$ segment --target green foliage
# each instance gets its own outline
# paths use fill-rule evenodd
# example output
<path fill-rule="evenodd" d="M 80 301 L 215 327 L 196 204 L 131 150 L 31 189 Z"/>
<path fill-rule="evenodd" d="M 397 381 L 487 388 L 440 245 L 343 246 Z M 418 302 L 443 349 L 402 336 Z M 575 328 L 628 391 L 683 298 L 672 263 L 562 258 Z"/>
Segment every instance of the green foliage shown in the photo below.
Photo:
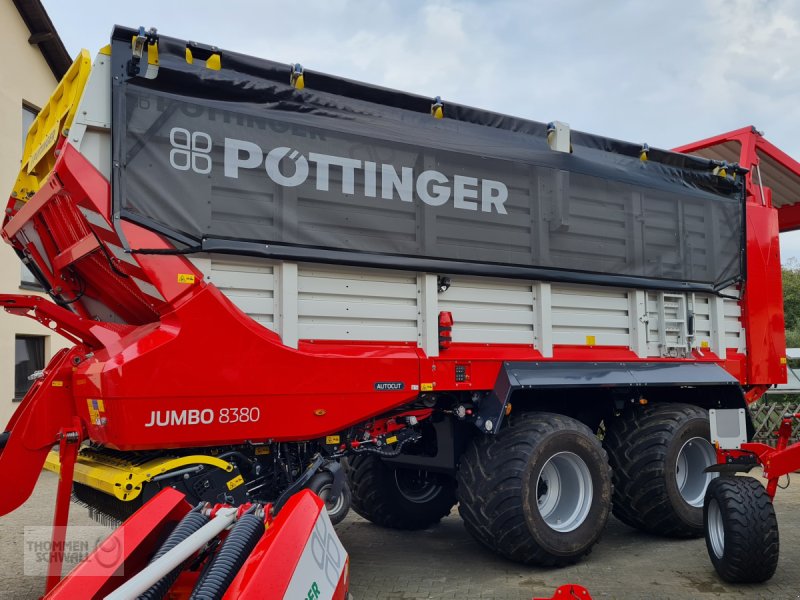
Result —
<path fill-rule="evenodd" d="M 793 329 L 787 329 L 786 334 L 786 348 L 800 348 L 800 327 L 797 326 Z"/>
<path fill-rule="evenodd" d="M 787 346 L 791 348 L 799 348 L 800 344 L 797 343 L 800 339 L 800 305 L 800 265 L 796 259 L 791 259 L 788 263 L 781 268 L 783 279 L 783 310 L 786 320 Z M 796 334 L 793 340 L 795 343 L 789 343 L 788 335 L 790 332 Z"/>
<path fill-rule="evenodd" d="M 790 259 L 782 268 L 783 290 L 783 296 L 787 341 L 786 346 L 796 348 L 800 347 L 800 263 L 795 259 Z"/>
<path fill-rule="evenodd" d="M 771 393 L 769 394 L 764 394 L 758 401 L 759 403 L 766 404 L 789 404 L 793 402 L 797 402 L 798 394 L 781 394 Z"/>

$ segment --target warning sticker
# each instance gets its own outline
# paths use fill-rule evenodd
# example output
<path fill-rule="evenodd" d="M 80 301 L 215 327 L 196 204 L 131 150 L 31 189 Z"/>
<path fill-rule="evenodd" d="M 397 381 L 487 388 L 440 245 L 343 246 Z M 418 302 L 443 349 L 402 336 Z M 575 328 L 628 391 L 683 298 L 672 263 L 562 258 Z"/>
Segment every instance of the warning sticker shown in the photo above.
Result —
<path fill-rule="evenodd" d="M 241 475 L 237 475 L 237 476 L 227 482 L 227 489 L 232 490 L 244 483 L 244 479 Z"/>
<path fill-rule="evenodd" d="M 105 411 L 104 404 L 102 399 L 87 399 L 87 403 L 90 420 L 91 423 L 95 425 L 103 425 L 105 418 Z"/>

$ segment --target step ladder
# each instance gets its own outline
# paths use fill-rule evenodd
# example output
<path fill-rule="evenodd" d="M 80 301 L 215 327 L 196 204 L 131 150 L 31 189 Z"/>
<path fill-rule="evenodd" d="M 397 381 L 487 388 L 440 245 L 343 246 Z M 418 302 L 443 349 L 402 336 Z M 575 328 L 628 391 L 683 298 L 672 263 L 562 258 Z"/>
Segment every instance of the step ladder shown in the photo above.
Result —
<path fill-rule="evenodd" d="M 664 292 L 658 292 L 659 342 L 662 357 L 684 357 L 690 352 L 690 336 L 688 331 L 687 318 L 688 313 L 686 296 L 682 294 L 675 294 Z"/>

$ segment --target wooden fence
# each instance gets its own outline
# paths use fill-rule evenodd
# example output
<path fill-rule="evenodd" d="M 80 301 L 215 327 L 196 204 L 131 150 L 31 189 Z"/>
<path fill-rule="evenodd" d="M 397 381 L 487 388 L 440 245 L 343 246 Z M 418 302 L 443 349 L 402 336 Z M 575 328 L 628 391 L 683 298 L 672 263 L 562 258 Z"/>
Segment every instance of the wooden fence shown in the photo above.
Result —
<path fill-rule="evenodd" d="M 776 433 L 784 414 L 789 413 L 800 413 L 800 401 L 788 402 L 766 402 L 762 400 L 756 402 L 749 407 L 755 429 L 754 441 L 762 442 L 774 446 L 776 442 Z M 794 425 L 790 443 L 800 440 L 800 419 L 796 419 Z"/>

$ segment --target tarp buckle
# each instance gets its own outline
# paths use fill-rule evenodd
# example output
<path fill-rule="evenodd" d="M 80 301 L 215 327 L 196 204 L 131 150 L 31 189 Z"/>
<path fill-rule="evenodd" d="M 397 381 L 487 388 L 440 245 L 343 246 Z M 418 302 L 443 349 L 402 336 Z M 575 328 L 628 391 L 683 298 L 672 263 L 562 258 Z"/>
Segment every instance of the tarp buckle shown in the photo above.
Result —
<path fill-rule="evenodd" d="M 437 119 L 443 119 L 443 103 L 440 96 L 436 96 L 430 108 L 430 112 L 433 117 Z"/>
<path fill-rule="evenodd" d="M 127 65 L 127 74 L 132 77 L 139 75 L 141 70 L 140 63 L 145 51 L 145 47 L 147 47 L 148 57 L 148 65 L 152 60 L 152 55 L 155 54 L 155 61 L 157 66 L 157 46 L 158 38 L 157 29 L 153 27 L 146 31 L 144 27 L 140 26 L 137 35 L 133 37 L 131 44 L 132 46 L 132 55 Z"/>
<path fill-rule="evenodd" d="M 300 63 L 295 63 L 291 65 L 290 81 L 290 85 L 296 89 L 300 90 L 304 89 L 304 69 Z"/>

